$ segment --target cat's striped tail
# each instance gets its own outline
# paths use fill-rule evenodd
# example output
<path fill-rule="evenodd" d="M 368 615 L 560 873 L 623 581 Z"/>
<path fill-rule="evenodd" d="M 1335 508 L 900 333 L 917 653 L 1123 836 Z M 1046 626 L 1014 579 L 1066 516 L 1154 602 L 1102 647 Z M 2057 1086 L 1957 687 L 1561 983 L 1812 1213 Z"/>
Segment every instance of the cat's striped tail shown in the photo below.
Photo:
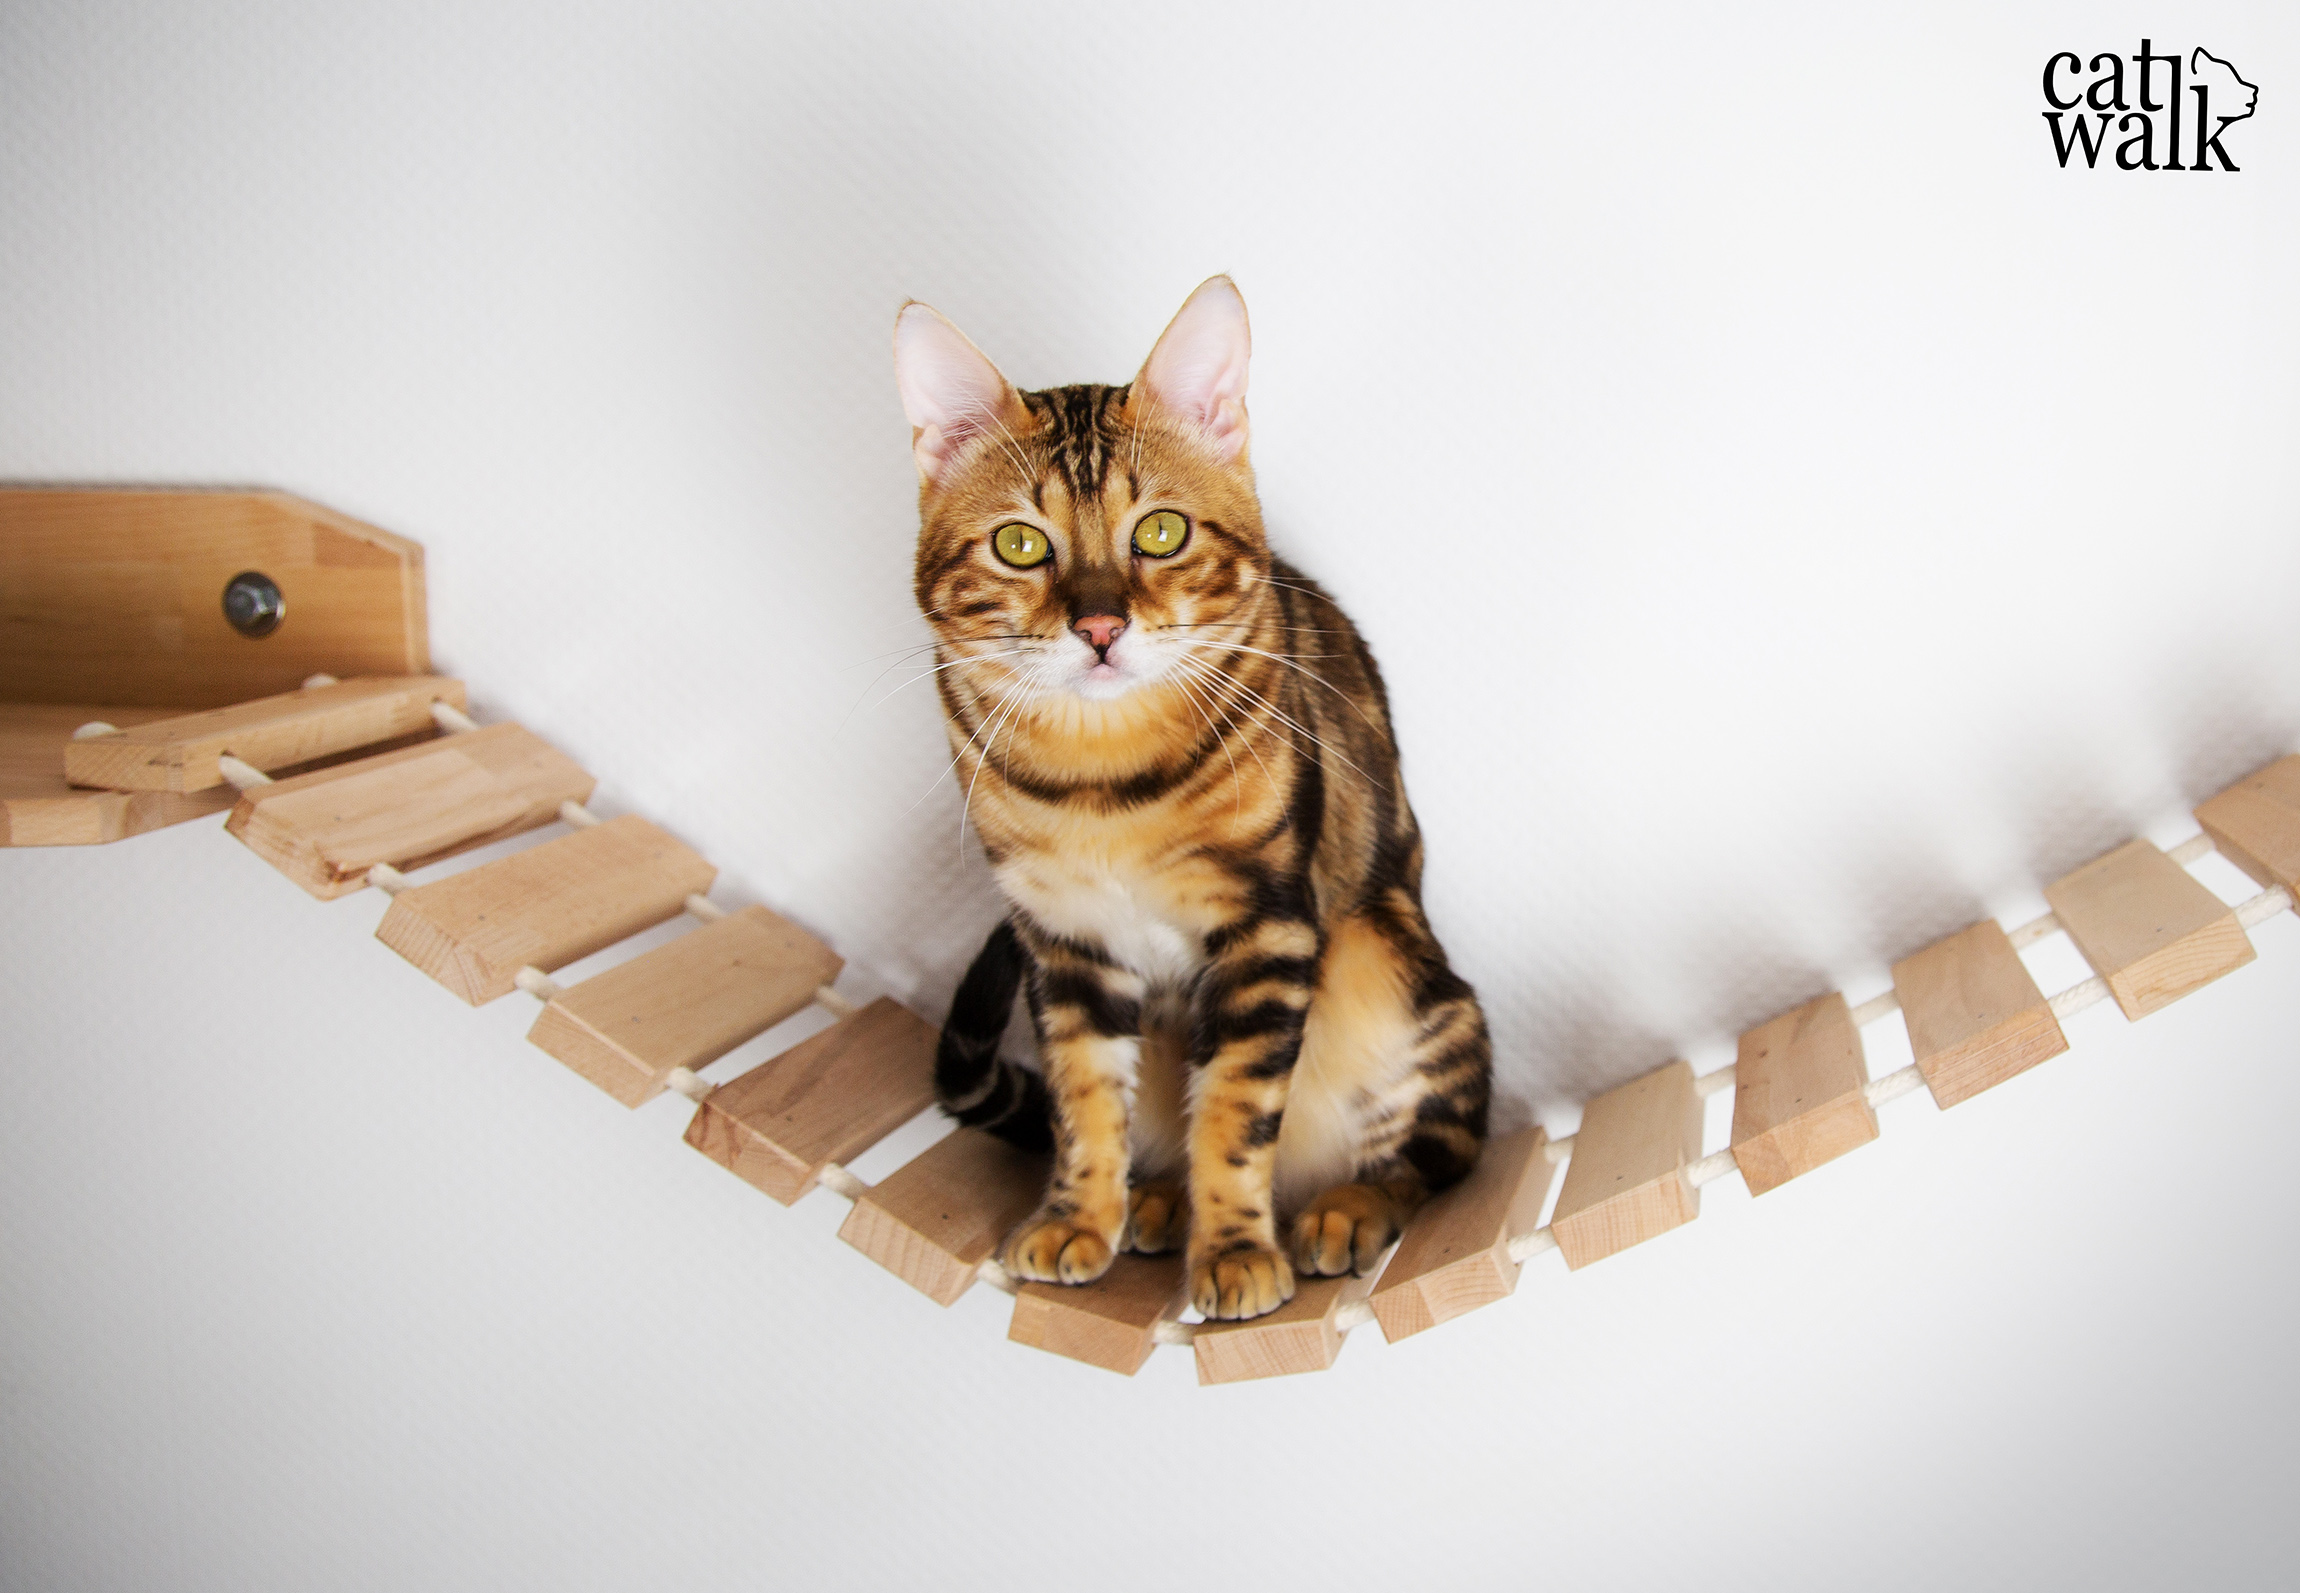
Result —
<path fill-rule="evenodd" d="M 1052 1104 L 1041 1076 L 997 1055 L 1025 969 L 1027 954 L 1010 922 L 1001 922 L 992 932 L 957 989 L 935 1053 L 935 1084 L 939 1105 L 962 1125 L 980 1128 L 1028 1151 L 1052 1150 Z"/>

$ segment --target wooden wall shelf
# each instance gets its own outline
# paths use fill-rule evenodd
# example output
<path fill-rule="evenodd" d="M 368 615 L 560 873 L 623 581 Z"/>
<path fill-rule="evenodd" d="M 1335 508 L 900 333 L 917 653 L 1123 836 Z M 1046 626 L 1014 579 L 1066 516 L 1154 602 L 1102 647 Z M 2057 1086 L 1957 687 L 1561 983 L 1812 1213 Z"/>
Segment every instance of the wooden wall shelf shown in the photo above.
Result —
<path fill-rule="evenodd" d="M 77 726 L 98 720 L 124 729 L 294 691 L 311 675 L 417 677 L 430 671 L 421 545 L 285 493 L 259 490 L 0 487 L 0 846 L 94 844 L 227 809 L 236 795 L 228 786 L 193 792 L 83 790 L 67 781 L 63 754 Z M 234 577 L 253 570 L 267 576 L 284 598 L 284 616 L 267 635 L 245 636 L 226 619 L 222 594 Z"/>

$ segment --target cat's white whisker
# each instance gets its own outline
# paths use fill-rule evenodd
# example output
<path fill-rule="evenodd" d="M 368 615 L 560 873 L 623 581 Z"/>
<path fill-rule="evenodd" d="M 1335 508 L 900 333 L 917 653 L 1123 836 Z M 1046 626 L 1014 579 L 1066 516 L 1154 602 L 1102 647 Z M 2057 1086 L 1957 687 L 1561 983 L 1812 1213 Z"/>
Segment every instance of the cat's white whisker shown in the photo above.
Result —
<path fill-rule="evenodd" d="M 911 812 L 930 795 L 943 778 L 953 772 L 965 755 L 967 748 L 981 732 L 983 725 L 978 723 L 976 730 L 960 745 L 944 768 L 937 773 L 906 811 Z M 1018 683 L 1009 689 L 1009 694 L 999 699 L 1001 707 L 1009 698 L 1013 692 L 1022 689 Z M 964 817 L 963 812 L 961 822 L 963 827 Z"/>
<path fill-rule="evenodd" d="M 963 867 L 965 826 L 971 813 L 974 792 L 983 768 L 988 762 L 1001 725 L 1011 720 L 1024 702 L 1035 697 L 1035 690 L 1028 698 L 1021 696 L 1022 690 L 1036 686 L 1036 673 L 1046 667 L 1042 664 L 1031 674 L 1026 676 L 1012 704 L 993 725 L 990 735 L 977 755 L 976 767 L 963 798 L 959 830 L 959 861 Z"/>
<path fill-rule="evenodd" d="M 1304 668 L 1294 660 L 1298 658 L 1321 658 L 1338 657 L 1344 655 L 1285 655 L 1241 644 L 1187 639 L 1183 645 L 1196 645 L 1257 654 L 1280 663 L 1322 686 L 1342 699 L 1371 728 L 1378 729 L 1351 698 L 1337 686 L 1315 673 Z"/>
<path fill-rule="evenodd" d="M 1280 722 L 1375 786 L 1382 784 L 1338 749 L 1280 709 L 1265 696 L 1225 672 L 1215 671 L 1212 678 L 1224 687 L 1240 692 L 1263 705 Z"/>
<path fill-rule="evenodd" d="M 1260 705 L 1233 695 L 1226 698 L 1228 711 L 1244 712 L 1246 728 L 1262 727 L 1272 723 L 1268 715 L 1277 712 L 1265 703 Z M 1211 666 L 1193 660 L 1187 666 L 1208 690 L 1210 695 L 1218 687 L 1235 686 L 1236 682 Z M 1274 789 L 1280 784 L 1261 755 L 1252 734 L 1243 738 L 1250 752 L 1262 766 L 1266 777 Z"/>
<path fill-rule="evenodd" d="M 967 664 L 985 662 L 1025 655 L 1030 649 L 1016 649 L 1005 653 L 970 656 L 951 660 L 923 671 L 900 683 L 868 706 L 874 711 L 904 690 L 943 671 Z M 862 689 L 866 692 L 900 664 L 900 660 L 883 668 L 877 676 Z M 840 720 L 838 728 L 844 730 L 860 702 L 860 693 L 855 704 L 851 704 Z"/>
<path fill-rule="evenodd" d="M 1234 809 L 1232 828 L 1234 834 L 1242 815 L 1242 777 L 1224 733 L 1201 702 L 1198 694 L 1186 677 L 1178 675 L 1176 679 L 1177 686 L 1205 720 L 1217 746 L 1223 750 L 1233 771 Z"/>

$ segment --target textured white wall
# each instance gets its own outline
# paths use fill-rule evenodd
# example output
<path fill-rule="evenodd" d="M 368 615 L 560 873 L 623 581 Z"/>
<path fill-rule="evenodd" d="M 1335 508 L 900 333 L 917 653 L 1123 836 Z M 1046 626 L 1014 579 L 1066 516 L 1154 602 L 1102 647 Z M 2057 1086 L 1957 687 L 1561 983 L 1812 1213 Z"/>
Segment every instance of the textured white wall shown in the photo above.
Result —
<path fill-rule="evenodd" d="M 1715 1066 L 1739 1028 L 1834 983 L 1867 995 L 1893 958 L 1982 911 L 2025 916 L 2041 882 L 2136 829 L 2177 839 L 2183 805 L 2300 739 L 2292 434 L 2300 418 L 2300 22 L 2286 6 L 1379 8 L 672 7 L 122 8 L 17 3 L 0 10 L 0 478 L 273 482 L 426 541 L 438 661 L 603 774 L 602 807 L 649 812 L 722 863 L 726 900 L 762 899 L 825 932 L 872 982 L 936 1011 L 995 909 L 947 780 L 932 701 L 878 656 L 910 643 L 911 471 L 885 353 L 894 306 L 915 293 L 952 315 L 1022 383 L 1125 378 L 1193 283 L 1232 270 L 1256 317 L 1255 457 L 1277 539 L 1349 604 L 1390 672 L 1440 930 L 1492 1009 L 1513 1105 L 1570 1125 L 1577 1098 L 1675 1053 Z M 311 905 L 204 825 L 99 853 L 0 855 L 10 1108 L 0 1127 L 0 1582 L 25 1587 L 769 1584 L 1158 1585 L 1197 1579 L 1520 1585 L 1532 1567 L 1600 1582 L 2094 1584 L 2247 1576 L 2292 1549 L 2283 1205 L 2300 930 L 2264 928 L 2261 965 L 2135 1029 L 2099 1010 L 2072 1025 L 2076 1054 L 1947 1117 L 1905 1102 L 1877 1148 L 1762 1202 L 1720 1187 L 1695 1228 L 1570 1281 L 1542 1262 L 1514 1302 L 1393 1352 L 1366 1336 L 1326 1379 L 1198 1394 L 1179 1355 L 1128 1383 L 1004 1346 L 994 1297 L 937 1314 L 831 1240 L 831 1196 L 785 1213 L 677 1146 L 673 1104 L 627 1116 L 519 1043 L 524 1012 L 467 1013 L 365 940 L 378 904 Z M 2142 35 L 2227 56 L 2263 91 L 2231 176 L 2060 172 L 2044 147 L 2036 74 L 2053 49 L 2133 51 Z"/>

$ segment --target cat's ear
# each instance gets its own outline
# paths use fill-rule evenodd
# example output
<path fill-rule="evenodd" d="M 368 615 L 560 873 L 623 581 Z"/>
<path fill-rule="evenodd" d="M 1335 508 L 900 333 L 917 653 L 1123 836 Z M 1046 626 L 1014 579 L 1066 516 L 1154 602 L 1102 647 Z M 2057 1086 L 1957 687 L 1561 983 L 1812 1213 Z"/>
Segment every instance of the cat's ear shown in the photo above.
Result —
<path fill-rule="evenodd" d="M 1152 416 L 1199 431 L 1219 457 L 1232 461 L 1243 453 L 1248 433 L 1245 399 L 1250 351 L 1250 334 L 1246 306 L 1228 275 L 1216 275 L 1199 286 L 1165 329 L 1139 374 L 1130 401 L 1138 419 Z"/>
<path fill-rule="evenodd" d="M 956 326 L 921 301 L 908 301 L 899 312 L 893 337 L 897 379 L 904 410 L 913 430 L 914 457 L 923 478 L 936 482 L 966 442 L 1002 426 L 1017 431 L 1027 424 L 1027 412 L 1014 388 L 996 367 Z"/>

